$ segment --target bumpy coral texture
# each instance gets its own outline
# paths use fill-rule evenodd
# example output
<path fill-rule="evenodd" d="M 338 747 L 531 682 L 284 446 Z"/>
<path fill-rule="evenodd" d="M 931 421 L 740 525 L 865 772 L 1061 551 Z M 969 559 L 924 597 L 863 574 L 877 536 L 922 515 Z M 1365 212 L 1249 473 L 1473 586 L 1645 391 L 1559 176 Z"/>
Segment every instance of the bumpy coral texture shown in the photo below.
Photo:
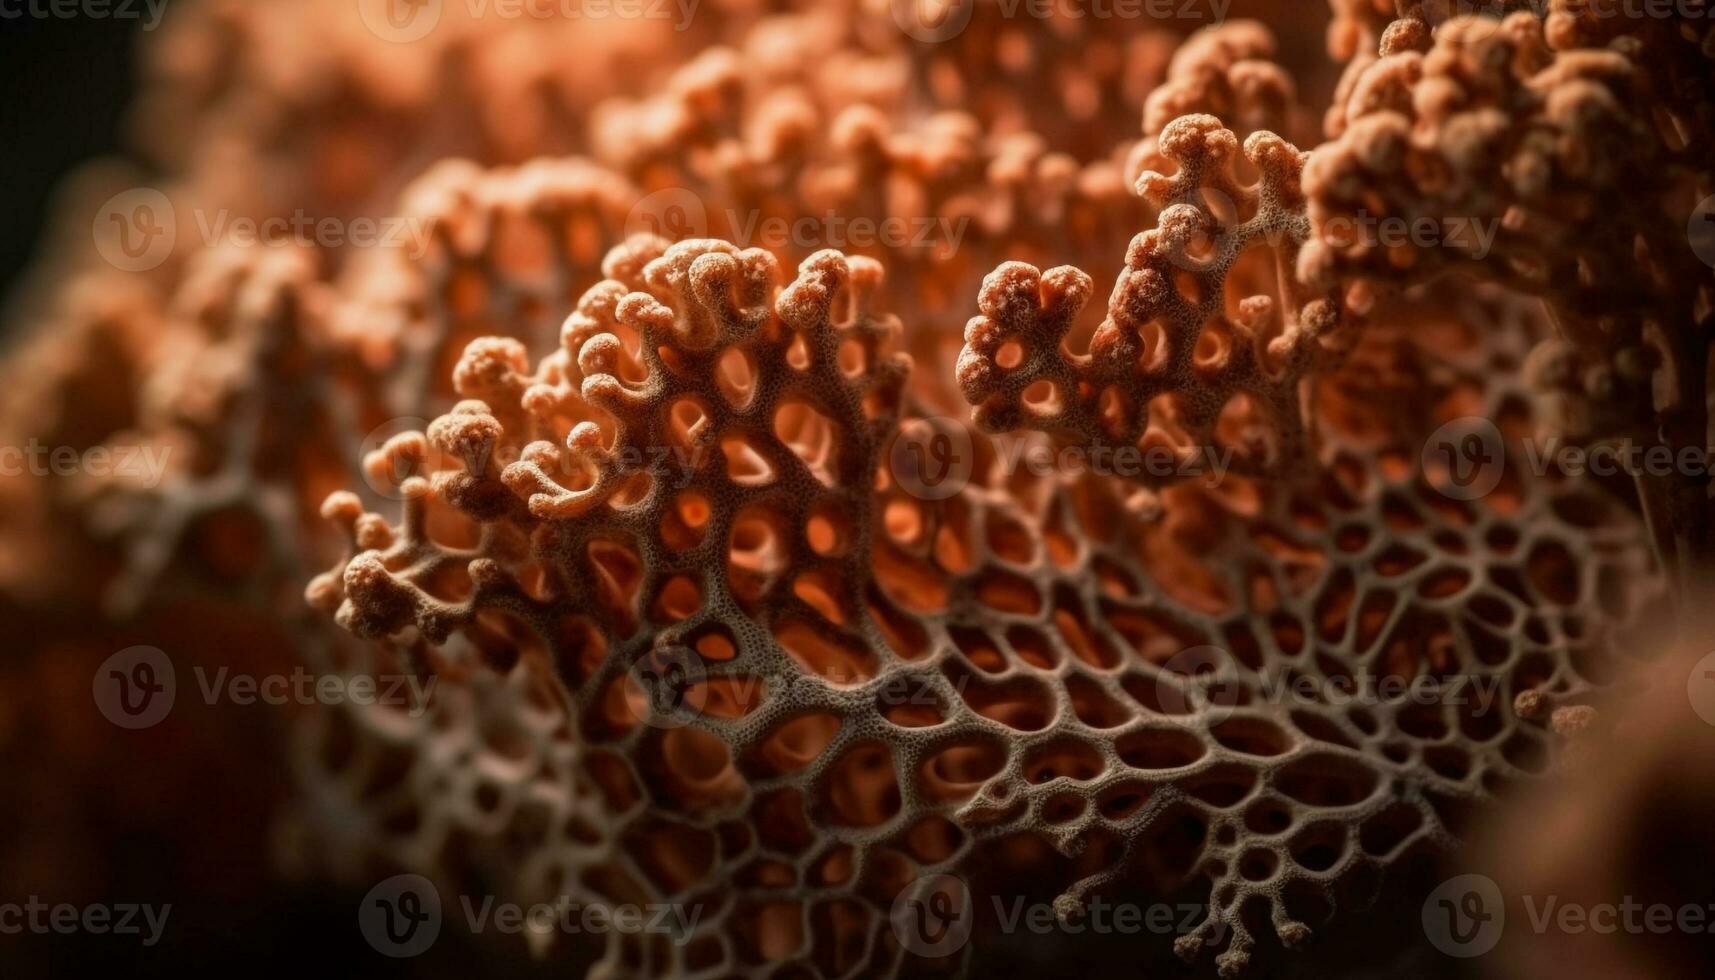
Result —
<path fill-rule="evenodd" d="M 1678 453 L 1708 447 L 1710 269 L 1694 252 L 1687 220 L 1697 199 L 1715 189 L 1708 172 L 1710 69 L 1706 27 L 1682 12 L 1667 19 L 1611 16 L 1583 4 L 1566 3 L 1545 20 L 1524 12 L 1503 19 L 1459 17 L 1374 62 L 1346 92 L 1344 133 L 1312 155 L 1303 182 L 1315 235 L 1299 256 L 1299 274 L 1306 282 L 1343 288 L 1360 309 L 1380 290 L 1437 282 L 1454 273 L 1503 283 L 1543 297 L 1559 329 L 1533 356 L 1529 372 L 1550 407 L 1544 423 L 1576 441 L 1625 440 Z M 1642 480 L 1641 493 L 1663 556 L 1688 598 L 1703 594 L 1712 551 L 1707 478 L 1684 472 Z M 1415 230 L 1409 241 L 1385 237 L 1387 225 Z"/>
<path fill-rule="evenodd" d="M 1340 312 L 1332 300 L 1303 288 L 1280 270 L 1292 268 L 1309 230 L 1297 184 L 1304 155 L 1270 132 L 1247 139 L 1244 155 L 1261 174 L 1257 186 L 1243 186 L 1232 175 L 1238 140 L 1212 116 L 1186 116 L 1172 122 L 1161 135 L 1158 151 L 1178 166 L 1173 176 L 1147 171 L 1139 180 L 1139 192 L 1162 210 L 1156 228 L 1134 238 L 1104 320 L 1083 356 L 1071 353 L 1063 343 L 1072 320 L 1090 296 L 1090 278 L 1078 269 L 1058 268 L 1043 274 L 1023 263 L 1003 265 L 986 282 L 979 302 L 984 314 L 969 324 L 957 377 L 979 426 L 994 432 L 1039 427 L 1094 450 L 1125 450 L 1161 445 L 1181 457 L 1218 444 L 1216 428 L 1236 395 L 1248 401 L 1229 414 L 1247 450 L 1242 459 L 1249 473 L 1279 468 L 1308 455 L 1298 392 L 1305 375 L 1338 352 Z M 1232 278 L 1277 292 L 1245 296 L 1229 318 L 1228 276 L 1241 261 L 1250 265 Z"/>
<path fill-rule="evenodd" d="M 1312 896 L 1420 846 L 1446 845 L 1461 808 L 1541 766 L 1551 735 L 1507 710 L 1516 694 L 1575 702 L 1600 682 L 1610 646 L 1654 596 L 1626 517 L 1598 492 L 1545 480 L 1511 487 L 1503 503 L 1454 504 L 1411 464 L 1395 474 L 1367 453 L 1341 454 L 1325 481 L 1298 495 L 1226 489 L 1177 497 L 1163 526 L 1128 518 L 1120 489 L 1098 478 L 983 478 L 943 499 L 919 492 L 894 440 L 920 425 L 900 398 L 907 364 L 885 349 L 896 322 L 867 308 L 880 268 L 821 252 L 781 288 L 771 257 L 720 243 L 637 240 L 617 249 L 562 331 L 563 346 L 531 370 L 516 343 L 476 340 L 454 373 L 464 401 L 420 434 L 400 437 L 371 459 L 371 468 L 408 473 L 399 525 L 336 494 L 326 512 L 351 533 L 355 555 L 310 587 L 310 599 L 360 636 L 389 637 L 455 677 L 485 662 L 503 672 L 440 710 L 465 713 L 495 698 L 497 731 L 479 735 L 464 722 L 355 718 L 402 757 L 374 820 L 416 830 L 382 840 L 386 859 L 455 876 L 439 860 L 454 839 L 482 854 L 527 839 L 526 860 L 501 865 L 525 898 L 573 888 L 613 900 L 642 896 L 707 911 L 686 945 L 613 938 L 602 957 L 652 974 L 770 972 L 792 963 L 828 977 L 892 972 L 908 961 L 887 923 L 888 904 L 916 877 L 945 870 L 982 878 L 986 854 L 1049 867 L 1068 910 L 1106 888 L 1209 895 L 1208 918 L 1176 944 L 1182 956 L 1215 945 L 1223 973 L 1241 970 L 1258 940 L 1248 910 L 1260 904 L 1279 944 L 1297 945 L 1332 911 Z M 1343 707 L 1325 685 L 1461 675 L 1494 680 L 1493 698 Z M 317 794 L 352 802 L 382 762 L 351 760 Z M 1425 368 L 1451 390 L 1494 370 L 1469 358 Z M 425 756 L 423 737 L 445 724 L 462 740 Z M 686 680 L 665 703 L 648 681 L 677 670 Z M 1281 699 L 1276 684 L 1314 680 L 1321 695 Z M 1185 652 L 1218 648 L 1213 682 Z M 1522 410 L 1519 395 L 1490 391 L 1495 413 Z M 448 790 L 425 797 L 415 786 L 451 778 Z M 1061 857 L 1019 857 L 1031 840 Z"/>

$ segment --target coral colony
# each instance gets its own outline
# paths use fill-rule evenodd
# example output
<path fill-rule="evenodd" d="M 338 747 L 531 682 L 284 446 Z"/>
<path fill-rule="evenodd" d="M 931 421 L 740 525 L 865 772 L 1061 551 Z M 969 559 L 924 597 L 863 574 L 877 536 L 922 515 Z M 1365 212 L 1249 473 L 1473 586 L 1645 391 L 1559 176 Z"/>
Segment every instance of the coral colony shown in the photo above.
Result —
<path fill-rule="evenodd" d="M 161 731 L 49 726 L 20 690 L 88 686 L 120 648 L 156 647 L 176 671 L 180 706 L 223 667 L 326 679 L 354 697 L 292 696 L 277 714 L 177 732 L 154 777 L 191 795 L 212 771 L 289 787 L 198 847 L 267 847 L 277 873 L 357 889 L 401 875 L 503 903 L 676 910 L 660 928 L 525 931 L 530 953 L 588 977 L 874 977 L 1062 968 L 1006 905 L 1021 893 L 1052 908 L 1044 933 L 1126 901 L 1189 908 L 1082 975 L 1306 975 L 1390 893 L 1423 900 L 1406 867 L 1454 854 L 1518 786 L 1559 778 L 1602 732 L 1608 694 L 1646 686 L 1654 649 L 1706 630 L 1715 572 L 1708 476 L 1715 25 L 1701 0 L 1643 17 L 1594 0 L 1488 3 L 1349 0 L 1140 6 L 966 0 L 939 7 L 874 0 L 639 5 L 627 14 L 313 0 L 185 0 L 144 43 L 132 159 L 72 179 L 2 363 L 0 561 L 11 708 L 0 751 L 30 785 L 93 799 L 128 791 L 99 753 Z M 97 833 L 47 813 L 23 816 L 3 865 L 47 866 Z M 132 704 L 161 673 L 116 671 Z M 96 761 L 73 772 L 29 759 L 74 751 Z"/>

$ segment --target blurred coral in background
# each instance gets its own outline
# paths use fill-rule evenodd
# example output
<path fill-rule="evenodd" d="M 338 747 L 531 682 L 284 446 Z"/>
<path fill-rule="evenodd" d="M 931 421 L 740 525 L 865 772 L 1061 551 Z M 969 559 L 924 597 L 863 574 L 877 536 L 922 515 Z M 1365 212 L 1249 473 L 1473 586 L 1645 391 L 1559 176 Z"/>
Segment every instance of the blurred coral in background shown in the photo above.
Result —
<path fill-rule="evenodd" d="M 1692 928 L 1585 931 L 1538 911 L 1546 895 L 1588 913 L 1624 901 L 1715 911 L 1708 875 L 1685 870 L 1708 846 L 1715 683 L 1709 439 L 1715 21 L 1704 0 L 1444 2 L 741 0 L 180 0 L 143 42 L 127 155 L 68 176 L 40 257 L 12 300 L 0 378 L 0 861 L 0 927 L 9 903 L 174 905 L 156 943 L 85 943 L 75 927 L 2 930 L 23 976 L 110 965 L 149 975 L 280 959 L 405 972 L 618 977 L 1166 976 L 1693 976 L 1711 948 Z M 1180 913 L 1148 927 L 1087 928 L 1117 907 Z M 568 930 L 566 908 L 663 914 Z M 512 929 L 472 906 L 553 910 Z"/>

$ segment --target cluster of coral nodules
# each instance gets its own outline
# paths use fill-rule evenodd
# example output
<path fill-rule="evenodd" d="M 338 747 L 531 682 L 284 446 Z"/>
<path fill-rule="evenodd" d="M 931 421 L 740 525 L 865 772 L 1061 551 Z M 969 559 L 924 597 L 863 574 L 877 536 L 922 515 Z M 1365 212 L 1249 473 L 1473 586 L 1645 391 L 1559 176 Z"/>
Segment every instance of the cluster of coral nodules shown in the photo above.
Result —
<path fill-rule="evenodd" d="M 171 196 L 263 215 L 287 204 L 349 214 L 402 188 L 402 215 L 428 234 L 415 251 L 184 249 L 146 274 L 91 273 L 105 299 L 60 307 L 60 344 L 13 362 L 31 375 L 10 415 L 68 445 L 143 442 L 175 449 L 159 482 L 104 481 L 58 497 L 6 480 L 5 540 L 70 558 L 38 574 L 0 562 L 0 584 L 70 621 L 83 606 L 159 614 L 188 598 L 289 640 L 329 670 L 373 661 L 440 679 L 424 712 L 344 704 L 306 712 L 287 856 L 300 870 L 349 877 L 404 870 L 520 903 L 671 904 L 689 915 L 681 931 L 587 934 L 545 951 L 597 976 L 870 976 L 1053 958 L 979 913 L 969 942 L 923 946 L 891 917 L 943 874 L 982 898 L 1043 897 L 1069 921 L 1099 898 L 1200 905 L 1181 935 L 1135 937 L 1231 973 L 1345 927 L 1397 867 L 1453 841 L 1510 782 L 1550 770 L 1561 742 L 1588 727 L 1593 692 L 1623 677 L 1668 588 L 1690 604 L 1711 544 L 1704 482 L 1640 479 L 1634 500 L 1589 477 L 1509 465 L 1478 493 L 1424 442 L 1480 416 L 1512 450 L 1540 426 L 1682 446 L 1704 445 L 1710 276 L 1679 233 L 1706 178 L 1710 40 L 1687 19 L 1623 30 L 1570 1 L 1501 17 L 1442 18 L 1444 5 L 1341 0 L 1328 41 L 1346 68 L 1320 144 L 1304 92 L 1334 88 L 1333 71 L 1279 51 L 1267 25 L 1013 19 L 978 1 L 963 32 L 929 41 L 902 30 L 897 3 L 830 3 L 776 17 L 722 2 L 684 32 L 620 31 L 637 71 L 556 70 L 563 33 L 456 19 L 429 46 L 381 45 L 319 6 L 208 3 L 164 51 L 147 106 L 210 152 L 182 168 Z M 287 21 L 287 48 L 336 63 L 325 86 L 255 52 Z M 1244 11 L 1301 34 L 1298 5 L 1247 3 Z M 1434 243 L 1373 237 L 1393 220 L 1445 230 Z M 1100 463 L 1133 454 L 1167 464 L 1127 473 Z M 828 216 L 902 226 L 868 238 Z M 393 72 L 340 53 L 377 50 Z"/>
<path fill-rule="evenodd" d="M 1423 848 L 1449 845 L 1458 813 L 1547 764 L 1562 711 L 1624 665 L 1625 628 L 1653 598 L 1648 556 L 1623 508 L 1592 487 L 1546 480 L 1509 485 L 1489 500 L 1458 503 L 1354 434 L 1323 476 L 1288 494 L 1243 478 L 1171 499 L 1163 522 L 1140 518 L 1104 478 L 1007 474 L 990 443 L 976 442 L 976 479 L 947 493 L 926 491 L 914 467 L 907 359 L 888 352 L 900 321 L 871 309 L 881 267 L 829 251 L 808 258 L 788 284 L 771 254 L 718 242 L 636 238 L 615 249 L 563 328 L 560 347 L 535 363 L 509 338 L 474 340 L 452 373 L 461 401 L 422 432 L 400 435 L 370 456 L 371 472 L 405 474 L 398 523 L 336 493 L 324 511 L 349 532 L 354 555 L 310 586 L 309 600 L 359 636 L 401 642 L 426 669 L 469 679 L 424 718 L 358 717 L 357 757 L 311 779 L 312 799 L 349 823 L 323 829 L 359 854 L 454 881 L 474 872 L 520 901 L 638 901 L 700 910 L 694 929 L 675 938 L 611 936 L 593 954 L 613 970 L 665 976 L 809 970 L 820 976 L 889 975 L 925 952 L 894 932 L 889 909 L 914 883 L 951 872 L 986 896 L 1051 885 L 1063 915 L 1099 895 L 1189 896 L 1208 910 L 1175 946 L 1193 959 L 1211 945 L 1228 973 L 1250 959 L 1260 921 L 1290 947 L 1363 898 L 1350 884 Z M 1495 416 L 1529 411 L 1522 394 L 1492 380 L 1521 359 L 1528 332 L 1499 301 L 1446 317 L 1453 325 L 1375 356 L 1423 372 L 1428 393 L 1475 387 Z M 937 962 L 982 962 L 982 927 L 970 946 L 931 952 Z M 1457 697 L 1403 693 L 1425 677 L 1445 681 Z M 1493 332 L 1472 354 L 1470 329 Z"/>

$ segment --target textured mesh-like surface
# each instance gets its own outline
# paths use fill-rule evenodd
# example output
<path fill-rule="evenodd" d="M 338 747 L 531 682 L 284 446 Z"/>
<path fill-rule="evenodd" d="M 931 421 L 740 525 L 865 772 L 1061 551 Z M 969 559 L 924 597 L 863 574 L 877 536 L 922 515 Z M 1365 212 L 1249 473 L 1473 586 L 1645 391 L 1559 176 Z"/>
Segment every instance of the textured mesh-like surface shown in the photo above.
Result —
<path fill-rule="evenodd" d="M 1477 503 L 1445 497 L 1391 433 L 1349 432 L 1322 477 L 1295 490 L 1237 479 L 1217 491 L 1179 487 L 1159 519 L 1138 518 L 1106 478 L 989 478 L 937 501 L 908 492 L 916 473 L 892 452 L 905 364 L 884 351 L 895 322 L 868 309 L 879 268 L 822 252 L 782 287 L 772 258 L 710 241 L 663 246 L 644 238 L 616 250 L 562 332 L 566 345 L 530 369 L 521 347 L 499 339 L 473 342 L 454 374 L 465 401 L 420 434 L 392 442 L 370 468 L 410 471 L 398 524 L 336 494 L 326 511 L 351 532 L 355 555 L 311 586 L 310 599 L 361 636 L 395 636 L 424 667 L 472 681 L 431 720 L 378 711 L 338 722 L 351 755 L 312 783 L 341 816 L 362 799 L 373 829 L 333 853 L 457 875 L 500 868 L 523 899 L 561 893 L 673 903 L 706 911 L 688 944 L 612 939 L 602 956 L 651 973 L 773 973 L 789 963 L 822 976 L 891 973 L 905 957 L 887 923 L 889 905 L 911 881 L 944 870 L 978 876 L 991 847 L 1051 875 L 1066 910 L 1113 886 L 1209 894 L 1208 918 L 1177 943 L 1183 956 L 1213 945 L 1224 973 L 1240 969 L 1257 941 L 1297 945 L 1335 908 L 1316 899 L 1422 845 L 1446 845 L 1466 808 L 1546 764 L 1553 732 L 1512 712 L 1515 698 L 1576 701 L 1623 668 L 1610 651 L 1657 595 L 1628 517 L 1599 491 L 1558 480 L 1522 480 Z M 1529 326 L 1498 299 L 1366 353 L 1426 373 L 1445 396 L 1477 397 L 1495 418 L 1529 416 L 1522 393 L 1486 385 L 1498 364 L 1518 364 Z M 1448 696 L 1339 699 L 1337 691 L 1384 689 L 1387 680 L 1446 679 Z M 1471 320 L 1510 343 L 1471 347 Z"/>

